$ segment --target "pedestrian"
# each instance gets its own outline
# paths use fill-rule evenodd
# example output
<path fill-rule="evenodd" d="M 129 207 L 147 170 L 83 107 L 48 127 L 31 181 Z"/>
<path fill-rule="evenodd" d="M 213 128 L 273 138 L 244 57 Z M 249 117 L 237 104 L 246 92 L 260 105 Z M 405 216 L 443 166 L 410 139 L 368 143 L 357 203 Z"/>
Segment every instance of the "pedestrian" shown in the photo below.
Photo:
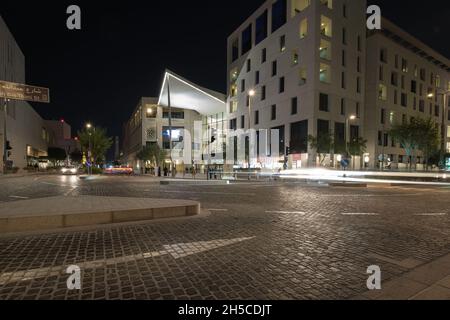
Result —
<path fill-rule="evenodd" d="M 168 175 L 168 171 L 167 167 L 164 167 L 164 171 L 163 169 L 164 173 L 164 177 L 167 177 Z"/>

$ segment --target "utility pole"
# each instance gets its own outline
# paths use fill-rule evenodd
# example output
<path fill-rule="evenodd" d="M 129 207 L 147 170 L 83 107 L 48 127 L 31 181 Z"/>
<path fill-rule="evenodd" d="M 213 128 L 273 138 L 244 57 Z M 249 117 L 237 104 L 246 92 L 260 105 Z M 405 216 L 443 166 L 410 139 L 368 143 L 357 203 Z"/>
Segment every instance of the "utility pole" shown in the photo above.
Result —
<path fill-rule="evenodd" d="M 6 174 L 7 172 L 8 151 L 7 148 L 7 110 L 8 100 L 6 97 L 6 93 L 4 93 L 4 100 L 3 111 L 4 113 L 3 130 L 3 174 Z"/>

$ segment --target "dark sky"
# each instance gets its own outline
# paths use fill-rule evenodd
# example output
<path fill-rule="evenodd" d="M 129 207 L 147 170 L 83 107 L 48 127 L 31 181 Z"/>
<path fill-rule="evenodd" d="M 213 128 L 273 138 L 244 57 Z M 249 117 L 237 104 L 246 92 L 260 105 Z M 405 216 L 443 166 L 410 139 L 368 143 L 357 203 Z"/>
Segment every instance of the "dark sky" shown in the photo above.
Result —
<path fill-rule="evenodd" d="M 50 119 L 64 119 L 72 125 L 74 134 L 87 121 L 107 128 L 110 135 L 121 135 L 121 125 L 130 115 L 140 96 L 157 96 L 165 67 L 199 84 L 214 90 L 225 92 L 226 78 L 226 37 L 247 18 L 265 0 L 237 0 L 215 1 L 208 0 L 186 1 L 129 0 L 117 2 L 98 0 L 81 1 L 73 0 L 7 1 L 1 0 L 0 13 L 8 25 L 27 59 L 27 83 L 50 87 L 52 101 L 50 105 L 34 105 L 36 110 L 44 117 Z M 450 58 L 450 0 L 431 0 L 417 2 L 421 6 L 415 6 L 412 0 L 372 0 L 368 2 L 380 5 L 383 15 L 446 56 Z M 66 27 L 66 7 L 71 4 L 78 4 L 82 10 L 82 31 L 69 31 Z"/>

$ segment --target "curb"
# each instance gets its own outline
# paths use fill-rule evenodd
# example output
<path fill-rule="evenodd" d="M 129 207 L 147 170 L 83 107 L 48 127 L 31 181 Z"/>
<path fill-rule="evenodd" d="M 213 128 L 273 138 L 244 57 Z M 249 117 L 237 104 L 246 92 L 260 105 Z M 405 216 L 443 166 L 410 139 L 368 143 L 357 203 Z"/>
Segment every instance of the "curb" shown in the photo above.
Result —
<path fill-rule="evenodd" d="M 0 233 L 4 234 L 22 232 L 51 230 L 98 225 L 102 225 L 146 221 L 194 216 L 200 214 L 201 210 L 200 202 L 189 201 L 193 204 L 163 207 L 114 211 L 96 212 L 86 212 L 51 215 L 29 216 L 24 216 L 0 218 Z"/>

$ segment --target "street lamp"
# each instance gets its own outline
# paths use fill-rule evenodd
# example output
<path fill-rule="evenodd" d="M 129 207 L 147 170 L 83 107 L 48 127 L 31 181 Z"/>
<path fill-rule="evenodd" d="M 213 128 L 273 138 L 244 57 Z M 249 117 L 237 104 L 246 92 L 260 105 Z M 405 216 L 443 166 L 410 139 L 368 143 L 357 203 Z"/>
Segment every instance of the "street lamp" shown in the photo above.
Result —
<path fill-rule="evenodd" d="M 349 144 L 350 130 L 350 121 L 353 121 L 357 119 L 357 116 L 355 115 L 351 115 L 347 118 L 346 119 L 346 132 L 345 136 L 346 150 L 347 156 L 349 155 L 348 144 Z"/>
<path fill-rule="evenodd" d="M 89 176 L 92 175 L 92 158 L 91 141 L 91 137 L 92 133 L 90 131 L 92 127 L 92 124 L 87 122 L 86 127 L 88 131 L 88 162 L 89 160 L 88 169 L 88 174 Z"/>

